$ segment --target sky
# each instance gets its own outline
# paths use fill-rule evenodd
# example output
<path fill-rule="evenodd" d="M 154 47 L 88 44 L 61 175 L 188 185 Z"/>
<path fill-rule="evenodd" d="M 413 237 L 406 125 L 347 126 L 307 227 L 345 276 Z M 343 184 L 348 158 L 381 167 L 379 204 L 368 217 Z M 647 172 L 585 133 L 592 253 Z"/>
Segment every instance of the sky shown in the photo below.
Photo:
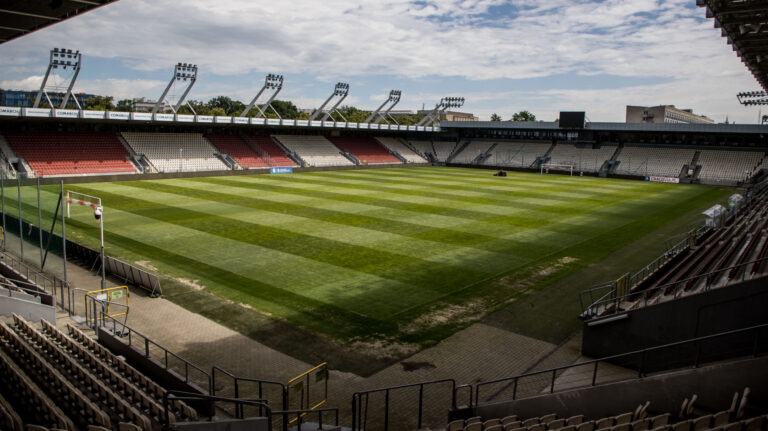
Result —
<path fill-rule="evenodd" d="M 393 88 L 403 91 L 397 109 L 432 108 L 444 96 L 459 96 L 467 99 L 462 109 L 487 121 L 494 112 L 506 120 L 520 110 L 529 110 L 541 120 L 553 121 L 560 111 L 586 111 L 589 121 L 624 122 L 626 105 L 677 105 L 721 122 L 756 123 L 759 108 L 739 106 L 735 93 L 761 88 L 695 0 L 359 0 L 297 0 L 283 1 L 243 0 L 123 0 L 0 45 L 0 88 L 38 90 L 47 65 L 49 51 L 54 47 L 77 49 L 83 53 L 82 67 L 74 91 L 114 96 L 116 100 L 135 97 L 158 98 L 170 79 L 176 62 L 198 64 L 198 80 L 187 97 L 204 101 L 221 94 L 247 103 L 258 92 L 268 72 L 286 76 L 279 99 L 292 101 L 300 108 L 316 108 L 332 93 L 335 82 L 349 82 L 351 91 L 344 103 L 370 110 L 379 106 Z M 57 84 L 66 82 L 66 75 L 54 77 Z M 182 93 L 177 85 L 171 94 Z"/>

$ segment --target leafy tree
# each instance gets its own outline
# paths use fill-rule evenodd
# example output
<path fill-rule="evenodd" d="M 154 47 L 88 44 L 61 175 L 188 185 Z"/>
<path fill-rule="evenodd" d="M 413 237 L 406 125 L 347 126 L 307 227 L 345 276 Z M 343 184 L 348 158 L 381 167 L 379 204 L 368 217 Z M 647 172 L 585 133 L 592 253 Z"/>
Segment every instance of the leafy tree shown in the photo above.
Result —
<path fill-rule="evenodd" d="M 494 122 L 498 122 L 502 121 L 502 119 L 498 114 L 494 113 L 491 116 L 490 121 Z"/>
<path fill-rule="evenodd" d="M 297 119 L 299 116 L 299 111 L 297 107 L 290 101 L 273 100 L 272 104 L 275 109 L 283 119 Z"/>
<path fill-rule="evenodd" d="M 344 117 L 348 122 L 363 123 L 370 114 L 370 112 L 361 110 L 355 107 L 351 106 L 343 106 L 338 110 Z M 342 120 L 335 114 L 331 116 L 338 120 Z"/>
<path fill-rule="evenodd" d="M 536 116 L 530 112 L 526 110 L 524 110 L 517 113 L 513 114 L 511 121 L 529 122 L 536 121 Z"/>
<path fill-rule="evenodd" d="M 240 114 L 244 110 L 246 105 L 243 102 L 237 101 L 225 96 L 218 96 L 209 100 L 206 105 L 211 110 L 218 108 L 222 109 L 225 113 L 224 115 L 235 116 Z"/>
<path fill-rule="evenodd" d="M 116 111 L 127 112 L 131 112 L 132 110 L 132 101 L 129 99 L 123 99 L 119 101 L 118 101 L 116 105 L 113 110 Z"/>
<path fill-rule="evenodd" d="M 206 104 L 201 101 L 197 100 L 189 100 L 188 103 L 194 110 L 197 115 L 211 115 L 210 112 L 211 111 Z M 194 113 L 189 109 L 186 103 L 179 108 L 177 113 L 180 114 L 190 115 Z"/>
<path fill-rule="evenodd" d="M 113 97 L 111 96 L 94 96 L 87 99 L 84 104 L 83 109 L 88 110 L 101 111 L 114 110 Z"/>
<path fill-rule="evenodd" d="M 227 113 L 223 108 L 219 107 L 215 107 L 211 109 L 208 115 L 217 116 L 225 116 L 228 114 Z"/>

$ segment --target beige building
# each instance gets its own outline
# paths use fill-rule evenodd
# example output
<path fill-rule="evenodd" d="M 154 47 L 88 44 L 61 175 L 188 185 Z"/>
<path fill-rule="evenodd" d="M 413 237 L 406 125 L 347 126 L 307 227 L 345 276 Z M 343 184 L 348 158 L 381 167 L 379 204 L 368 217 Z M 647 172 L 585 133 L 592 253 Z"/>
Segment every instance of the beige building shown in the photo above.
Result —
<path fill-rule="evenodd" d="M 672 105 L 663 105 L 651 107 L 633 106 L 626 106 L 626 123 L 669 123 L 692 124 L 711 124 L 715 122 L 708 117 L 695 114 L 691 109 L 679 109 Z"/>
<path fill-rule="evenodd" d="M 441 121 L 477 121 L 480 119 L 471 113 L 460 112 L 454 111 L 446 111 L 441 113 L 438 120 Z M 427 115 L 432 111 L 424 110 L 420 110 L 416 113 L 419 115 Z"/>

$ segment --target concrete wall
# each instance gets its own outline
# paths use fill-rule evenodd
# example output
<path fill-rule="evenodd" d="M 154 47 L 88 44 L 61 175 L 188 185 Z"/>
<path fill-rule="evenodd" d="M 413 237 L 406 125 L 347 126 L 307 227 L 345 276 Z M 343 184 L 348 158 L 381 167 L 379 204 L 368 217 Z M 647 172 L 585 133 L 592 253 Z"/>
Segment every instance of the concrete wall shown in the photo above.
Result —
<path fill-rule="evenodd" d="M 768 409 L 768 365 L 768 356 L 751 359 L 727 362 L 700 368 L 683 370 L 637 379 L 511 401 L 488 404 L 476 407 L 474 412 L 484 418 L 503 417 L 512 414 L 525 418 L 555 413 L 561 418 L 581 414 L 592 420 L 632 411 L 640 404 L 650 401 L 649 414 L 670 413 L 674 415 L 679 412 L 682 400 L 698 394 L 697 407 L 714 413 L 728 409 L 735 391 L 740 393 L 748 386 L 752 392 L 749 397 L 750 405 Z"/>
<path fill-rule="evenodd" d="M 41 304 L 39 298 L 35 300 L 31 300 L 20 297 L 10 296 L 6 295 L 7 291 L 0 293 L 0 315 L 10 316 L 14 313 L 19 315 L 29 321 L 35 322 L 41 320 L 45 320 L 55 325 L 56 323 L 56 310 L 53 306 Z"/>
<path fill-rule="evenodd" d="M 594 358 L 601 358 L 655 346 L 768 323 L 768 276 L 738 284 L 721 288 L 657 304 L 626 312 L 626 318 L 600 324 L 602 319 L 595 319 L 585 322 L 583 330 L 582 354 Z"/>

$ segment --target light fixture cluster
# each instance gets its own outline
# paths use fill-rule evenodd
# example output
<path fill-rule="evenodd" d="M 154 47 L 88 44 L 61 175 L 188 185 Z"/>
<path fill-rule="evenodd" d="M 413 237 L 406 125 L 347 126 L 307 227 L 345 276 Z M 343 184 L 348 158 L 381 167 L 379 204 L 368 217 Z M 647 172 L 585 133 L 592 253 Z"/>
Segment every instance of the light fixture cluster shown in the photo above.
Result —
<path fill-rule="evenodd" d="M 334 96 L 347 96 L 349 92 L 350 87 L 348 83 L 344 83 L 340 82 L 335 85 Z"/>
<path fill-rule="evenodd" d="M 188 79 L 196 79 L 198 67 L 196 65 L 185 63 L 178 63 L 175 67 L 175 76 L 176 80 L 182 80 L 186 81 Z"/>
<path fill-rule="evenodd" d="M 54 48 L 51 52 L 51 66 L 55 69 L 60 67 L 63 69 L 67 69 L 67 67 L 75 68 L 79 65 L 81 57 L 79 50 L 73 51 L 72 49 L 58 48 Z"/>

